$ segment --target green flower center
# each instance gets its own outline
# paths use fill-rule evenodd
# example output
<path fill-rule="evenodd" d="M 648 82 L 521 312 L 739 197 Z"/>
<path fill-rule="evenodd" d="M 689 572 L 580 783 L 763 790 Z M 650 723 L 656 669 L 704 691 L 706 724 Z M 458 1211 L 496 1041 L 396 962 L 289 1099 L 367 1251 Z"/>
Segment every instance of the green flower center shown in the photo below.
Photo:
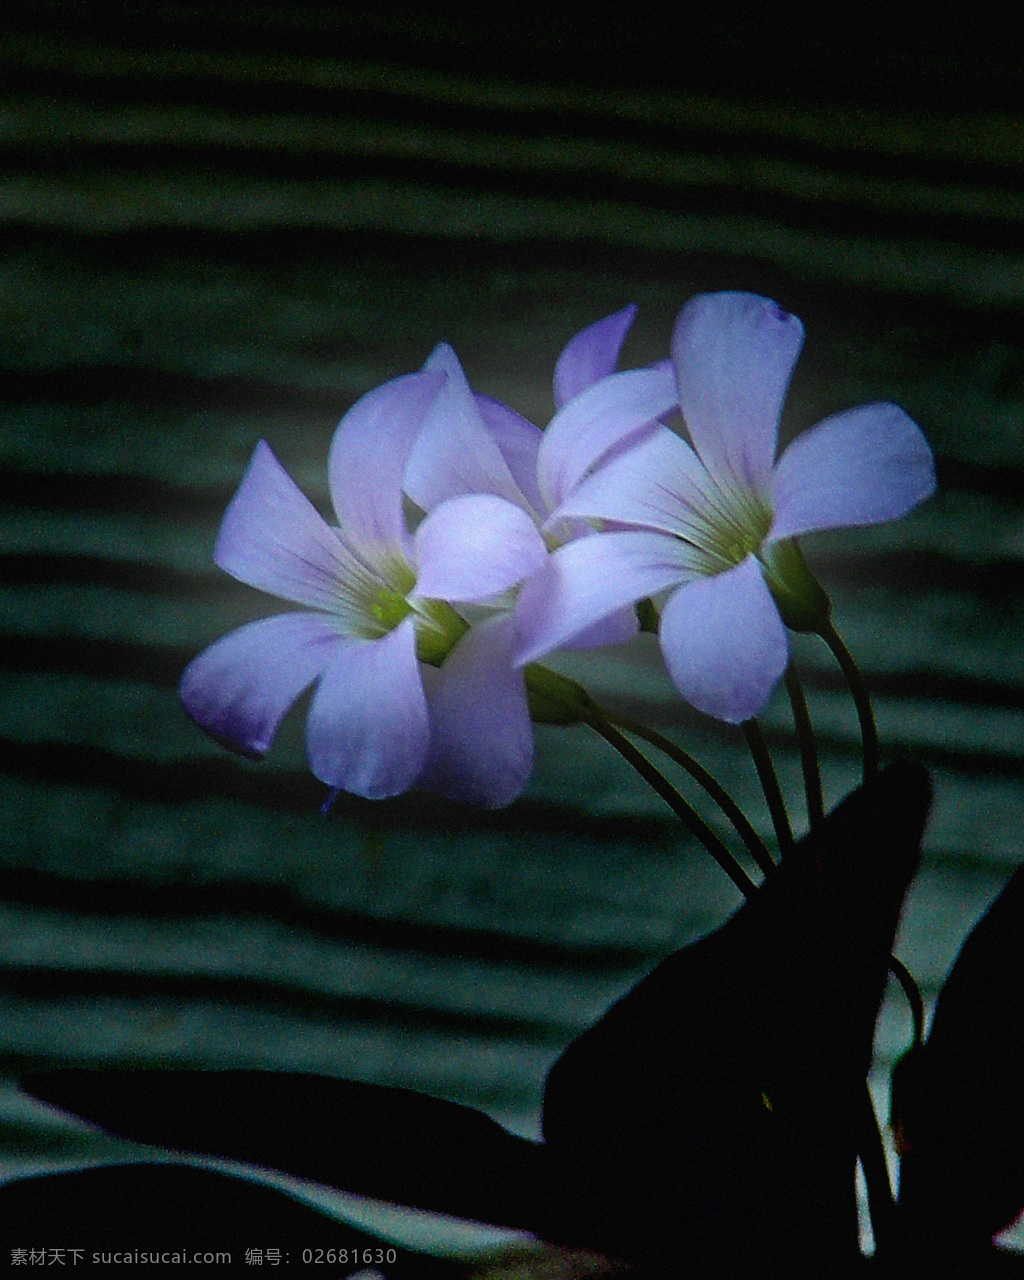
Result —
<path fill-rule="evenodd" d="M 390 632 L 413 611 L 404 594 L 390 587 L 381 586 L 366 603 L 366 611 L 370 630 L 378 637 Z"/>
<path fill-rule="evenodd" d="M 468 629 L 469 625 L 447 602 L 436 600 L 425 600 L 416 602 L 416 617 L 417 655 L 419 660 L 433 666 L 440 666 Z"/>
<path fill-rule="evenodd" d="M 752 495 L 739 499 L 720 494 L 720 501 L 704 517 L 694 539 L 694 544 L 705 554 L 708 576 L 724 572 L 738 565 L 750 555 L 759 552 L 770 529 L 773 517 L 769 506 Z"/>
<path fill-rule="evenodd" d="M 692 529 L 684 539 L 700 552 L 706 574 L 712 577 L 737 566 L 752 554 L 757 558 L 764 577 L 786 626 L 795 631 L 821 632 L 829 621 L 830 599 L 812 574 L 795 540 L 791 538 L 765 545 L 773 520 L 773 513 L 767 502 L 751 492 L 729 491 L 714 483 L 705 494 L 707 505 L 695 517 Z"/>
<path fill-rule="evenodd" d="M 468 624 L 447 602 L 431 599 L 410 601 L 409 597 L 415 587 L 416 575 L 410 566 L 398 560 L 366 572 L 354 600 L 358 632 L 368 639 L 378 639 L 392 631 L 408 617 L 414 616 L 418 659 L 431 665 L 439 667 L 468 629 Z"/>

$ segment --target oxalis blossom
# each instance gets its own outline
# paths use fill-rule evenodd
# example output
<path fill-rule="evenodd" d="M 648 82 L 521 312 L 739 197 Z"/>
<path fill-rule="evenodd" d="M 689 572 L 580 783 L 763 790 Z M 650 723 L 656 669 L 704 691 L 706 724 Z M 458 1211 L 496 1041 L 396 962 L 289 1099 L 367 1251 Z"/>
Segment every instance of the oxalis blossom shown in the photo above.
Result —
<path fill-rule="evenodd" d="M 641 438 L 658 415 L 672 409 L 676 400 L 674 377 L 668 361 L 650 368 L 613 373 L 636 308 L 631 306 L 584 329 L 568 342 L 556 362 L 554 381 L 555 416 L 546 433 L 504 404 L 472 391 L 452 347 L 439 343 L 424 365 L 424 371 L 444 372 L 447 379 L 414 444 L 405 476 L 405 492 L 423 511 L 430 512 L 453 501 L 466 513 L 465 533 L 471 548 L 473 513 L 485 494 L 499 498 L 531 518 L 549 549 L 594 531 L 587 521 L 549 518 L 585 471 L 615 447 Z M 573 647 L 589 647 L 622 641 L 637 631 L 635 612 L 627 606 L 598 621 L 593 628 L 565 639 Z M 452 590 L 461 590 L 468 565 L 465 560 L 446 565 L 447 576 L 431 577 L 430 588 L 450 599 Z M 574 439 L 571 459 L 544 449 L 552 434 Z M 511 598 L 497 603 L 508 612 L 516 603 Z"/>
<path fill-rule="evenodd" d="M 327 479 L 339 526 L 330 528 L 296 487 L 266 444 L 261 443 L 224 518 L 213 556 L 234 577 L 304 608 L 249 624 L 210 647 L 187 668 L 180 685 L 184 707 L 202 727 L 225 745 L 259 758 L 269 750 L 284 715 L 303 690 L 316 683 L 306 722 L 310 767 L 329 787 L 371 797 L 393 796 L 417 784 L 472 803 L 507 804 L 522 791 L 533 763 L 532 718 L 571 723 L 587 700 L 581 689 L 548 671 L 514 664 L 516 589 L 546 563 L 551 545 L 591 528 L 584 524 L 545 536 L 540 531 L 559 486 L 542 493 L 536 473 L 541 431 L 508 407 L 472 392 L 452 348 L 441 343 L 419 374 L 395 380 L 364 397 L 342 420 L 331 444 Z M 559 357 L 555 377 L 555 399 L 570 423 L 583 406 L 589 430 L 578 455 L 596 458 L 674 400 L 668 368 L 612 375 L 634 307 L 576 334 Z M 622 608 L 573 640 L 578 646 L 626 639 L 637 627 L 632 610 Z M 423 516 L 413 532 L 406 521 L 406 497 Z"/>
<path fill-rule="evenodd" d="M 433 742 L 421 783 L 460 797 L 491 803 L 513 799 L 523 787 L 532 762 L 532 720 L 572 724 L 590 704 L 580 687 L 532 663 L 523 671 L 514 662 L 518 578 L 543 571 L 550 547 L 593 531 L 584 521 L 565 522 L 541 535 L 547 517 L 573 477 L 568 471 L 549 482 L 537 472 L 543 434 L 538 427 L 502 403 L 472 391 L 453 349 L 442 342 L 424 364 L 425 373 L 443 374 L 446 380 L 413 443 L 404 478 L 405 494 L 428 516 L 416 534 L 421 555 L 416 592 L 454 603 L 475 625 L 428 682 Z M 588 327 L 568 342 L 555 365 L 554 392 L 559 422 L 586 422 L 586 439 L 579 443 L 578 457 L 598 458 L 622 435 L 630 436 L 675 401 L 674 383 L 668 366 L 613 374 L 620 349 L 636 310 L 629 308 Z M 573 648 L 619 643 L 637 632 L 636 613 L 629 607 L 615 610 L 569 640 Z M 509 558 L 508 590 L 496 592 L 491 564 Z M 439 530 L 450 553 L 422 559 Z M 480 790 L 479 779 L 504 778 L 503 787 Z"/>
<path fill-rule="evenodd" d="M 474 497 L 471 512 L 461 502 L 442 502 L 411 533 L 404 514 L 402 480 L 414 442 L 447 379 L 443 371 L 427 371 L 392 381 L 366 395 L 343 417 L 330 446 L 327 482 L 339 526 L 330 527 L 292 481 L 264 442 L 259 445 L 221 524 L 214 561 L 230 575 L 302 608 L 250 623 L 220 640 L 197 657 L 183 674 L 180 692 L 186 711 L 223 744 L 257 757 L 269 750 L 284 714 L 301 693 L 316 681 L 307 719 L 307 747 L 311 771 L 331 788 L 374 798 L 397 794 L 420 782 L 451 794 L 489 804 L 505 804 L 521 790 L 532 761 L 531 725 L 520 709 L 522 677 L 511 663 L 513 634 L 488 618 L 473 626 L 460 606 L 502 594 L 533 572 L 549 553 L 533 521 L 513 505 L 486 494 Z M 453 753 L 460 763 L 455 773 L 438 765 Z M 475 710 L 467 723 L 452 709 L 468 705 Z"/>
<path fill-rule="evenodd" d="M 517 613 L 520 638 L 518 661 L 527 662 L 623 605 L 666 592 L 658 628 L 660 645 L 673 683 L 693 706 L 724 721 L 740 722 L 760 712 L 789 661 L 786 628 L 821 631 L 828 623 L 828 601 L 805 564 L 794 539 L 810 531 L 877 523 L 901 516 L 934 491 L 932 454 L 918 427 L 895 404 L 872 404 L 833 415 L 797 437 L 776 460 L 779 417 L 804 336 L 801 322 L 768 299 L 738 292 L 697 296 L 683 308 L 674 326 L 672 353 L 678 404 L 689 440 L 660 423 L 593 465 L 585 420 L 544 440 L 540 472 L 567 472 L 575 478 L 548 521 L 584 518 L 601 523 L 605 531 L 562 546 L 523 591 Z"/>

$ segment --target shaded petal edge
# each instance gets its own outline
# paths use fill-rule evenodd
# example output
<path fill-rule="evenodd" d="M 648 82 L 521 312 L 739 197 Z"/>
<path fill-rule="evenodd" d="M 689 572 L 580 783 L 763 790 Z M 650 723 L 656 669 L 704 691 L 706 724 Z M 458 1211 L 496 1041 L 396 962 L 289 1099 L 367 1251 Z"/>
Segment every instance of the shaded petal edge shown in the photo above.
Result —
<path fill-rule="evenodd" d="M 615 370 L 622 345 L 639 309 L 634 303 L 586 327 L 569 340 L 558 357 L 554 374 L 554 397 L 556 408 L 560 408 L 590 386 Z"/>
<path fill-rule="evenodd" d="M 485 426 L 494 440 L 517 486 L 535 514 L 539 517 L 543 506 L 537 482 L 537 456 L 543 433 L 539 427 L 503 403 L 480 393 L 475 393 L 475 399 Z"/>
<path fill-rule="evenodd" d="M 296 612 L 261 619 L 228 634 L 198 655 L 187 667 L 180 681 L 180 697 L 185 710 L 207 733 L 227 747 L 258 758 L 269 750 L 283 717 L 295 700 L 325 670 L 337 645 L 345 643 L 322 615 Z"/>
<path fill-rule="evenodd" d="M 460 641 L 431 682 L 428 695 L 433 735 L 428 766 L 422 780 L 424 785 L 457 800 L 494 807 L 506 806 L 518 797 L 526 785 L 533 762 L 534 742 L 523 674 L 511 665 L 515 636 L 511 617 L 505 615 L 476 624 Z"/>

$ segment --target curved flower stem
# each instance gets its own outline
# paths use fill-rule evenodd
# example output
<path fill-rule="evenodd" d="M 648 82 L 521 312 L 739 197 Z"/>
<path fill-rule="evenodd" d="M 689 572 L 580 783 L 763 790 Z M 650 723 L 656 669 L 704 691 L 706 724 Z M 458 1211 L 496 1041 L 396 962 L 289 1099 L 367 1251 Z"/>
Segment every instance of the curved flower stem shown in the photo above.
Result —
<path fill-rule="evenodd" d="M 860 1136 L 857 1144 L 865 1181 L 876 1254 L 882 1255 L 888 1252 L 894 1229 L 895 1204 L 882 1137 L 867 1081 L 865 1080 L 858 1109 Z"/>
<path fill-rule="evenodd" d="M 856 663 L 830 620 L 818 632 L 840 665 L 856 707 L 861 729 L 864 780 L 868 780 L 879 770 L 879 747 L 877 730 L 868 692 Z"/>
<path fill-rule="evenodd" d="M 767 874 L 775 867 L 764 843 L 736 802 L 712 774 L 679 745 L 655 730 L 622 715 L 607 713 L 610 723 L 655 747 L 689 774 L 708 794 L 731 822 L 760 870 Z"/>
<path fill-rule="evenodd" d="M 824 820 L 824 807 L 822 786 L 815 737 L 803 686 L 792 660 L 786 668 L 785 681 L 791 705 L 800 753 L 805 789 L 810 829 L 815 831 Z"/>
<path fill-rule="evenodd" d="M 914 1028 L 914 1045 L 922 1045 L 924 1040 L 924 1002 L 917 982 L 908 968 L 894 955 L 889 956 L 889 972 L 898 980 L 910 1006 Z"/>
<path fill-rule="evenodd" d="M 582 717 L 586 723 L 605 739 L 670 806 L 684 825 L 702 844 L 745 897 L 751 897 L 757 888 L 725 844 L 711 828 L 695 811 L 666 778 L 620 730 L 595 709 Z"/>
<path fill-rule="evenodd" d="M 795 843 L 781 789 L 768 748 L 759 724 L 754 718 L 742 722 L 742 728 L 756 768 L 772 819 L 781 853 L 783 857 L 793 850 Z"/>

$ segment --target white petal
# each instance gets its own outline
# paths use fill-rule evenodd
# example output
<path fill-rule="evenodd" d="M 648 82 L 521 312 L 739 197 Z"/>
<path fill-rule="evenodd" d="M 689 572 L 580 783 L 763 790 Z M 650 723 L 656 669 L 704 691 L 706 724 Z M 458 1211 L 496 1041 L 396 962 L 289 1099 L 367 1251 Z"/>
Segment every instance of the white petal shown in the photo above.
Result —
<path fill-rule="evenodd" d="M 409 559 L 410 548 L 402 502 L 403 478 L 409 454 L 430 408 L 444 385 L 444 373 L 428 372 L 397 378 L 364 395 L 343 417 L 333 437 L 328 460 L 329 487 L 342 534 L 355 551 L 371 563 L 379 565 L 391 558 Z"/>
<path fill-rule="evenodd" d="M 486 426 L 479 407 L 455 353 L 448 344 L 440 344 L 427 360 L 423 369 L 446 374 L 446 383 L 428 415 L 410 456 L 404 480 L 406 492 L 423 510 L 429 511 L 447 499 L 467 493 L 492 493 L 523 506 L 524 499 L 493 436 Z"/>
<path fill-rule="evenodd" d="M 601 519 L 668 532 L 702 546 L 707 540 L 709 527 L 721 522 L 724 498 L 692 448 L 672 430 L 659 424 L 628 448 L 604 464 L 577 486 L 546 523 L 549 528 L 565 517 Z"/>
<path fill-rule="evenodd" d="M 504 404 L 477 392 L 475 399 L 485 425 L 498 447 L 519 489 L 538 518 L 544 509 L 537 482 L 537 462 L 542 433 L 540 428 Z"/>
<path fill-rule="evenodd" d="M 519 642 L 516 658 L 518 665 L 533 661 L 574 640 L 580 633 L 628 605 L 688 579 L 696 571 L 691 549 L 675 538 L 656 533 L 627 531 L 583 536 L 551 554 L 542 569 L 524 584 L 514 614 Z"/>
<path fill-rule="evenodd" d="M 270 748 L 284 714 L 303 691 L 321 674 L 343 641 L 324 615 L 296 611 L 256 621 L 228 634 L 197 656 L 186 669 L 180 682 L 180 697 L 187 713 L 220 743 L 249 755 L 262 756 Z"/>
<path fill-rule="evenodd" d="M 630 305 L 615 314 L 605 317 L 576 334 L 564 347 L 557 361 L 554 376 L 554 397 L 557 409 L 592 385 L 615 370 L 621 347 L 637 313 L 637 305 Z"/>
<path fill-rule="evenodd" d="M 512 667 L 513 627 L 507 614 L 475 625 L 447 658 L 429 688 L 432 740 L 429 763 L 421 782 L 425 786 L 459 800 L 495 807 L 510 804 L 525 788 L 533 760 L 533 735 L 522 673 Z"/>
<path fill-rule="evenodd" d="M 247 584 L 297 603 L 331 611 L 338 600 L 338 583 L 349 581 L 355 571 L 350 553 L 287 474 L 268 446 L 260 441 L 238 489 L 224 515 L 214 552 L 215 564 Z"/>
<path fill-rule="evenodd" d="M 561 646 L 568 650 L 583 650 L 621 644 L 631 639 L 638 633 L 639 625 L 635 607 L 624 607 L 605 617 L 575 635 Z"/>

